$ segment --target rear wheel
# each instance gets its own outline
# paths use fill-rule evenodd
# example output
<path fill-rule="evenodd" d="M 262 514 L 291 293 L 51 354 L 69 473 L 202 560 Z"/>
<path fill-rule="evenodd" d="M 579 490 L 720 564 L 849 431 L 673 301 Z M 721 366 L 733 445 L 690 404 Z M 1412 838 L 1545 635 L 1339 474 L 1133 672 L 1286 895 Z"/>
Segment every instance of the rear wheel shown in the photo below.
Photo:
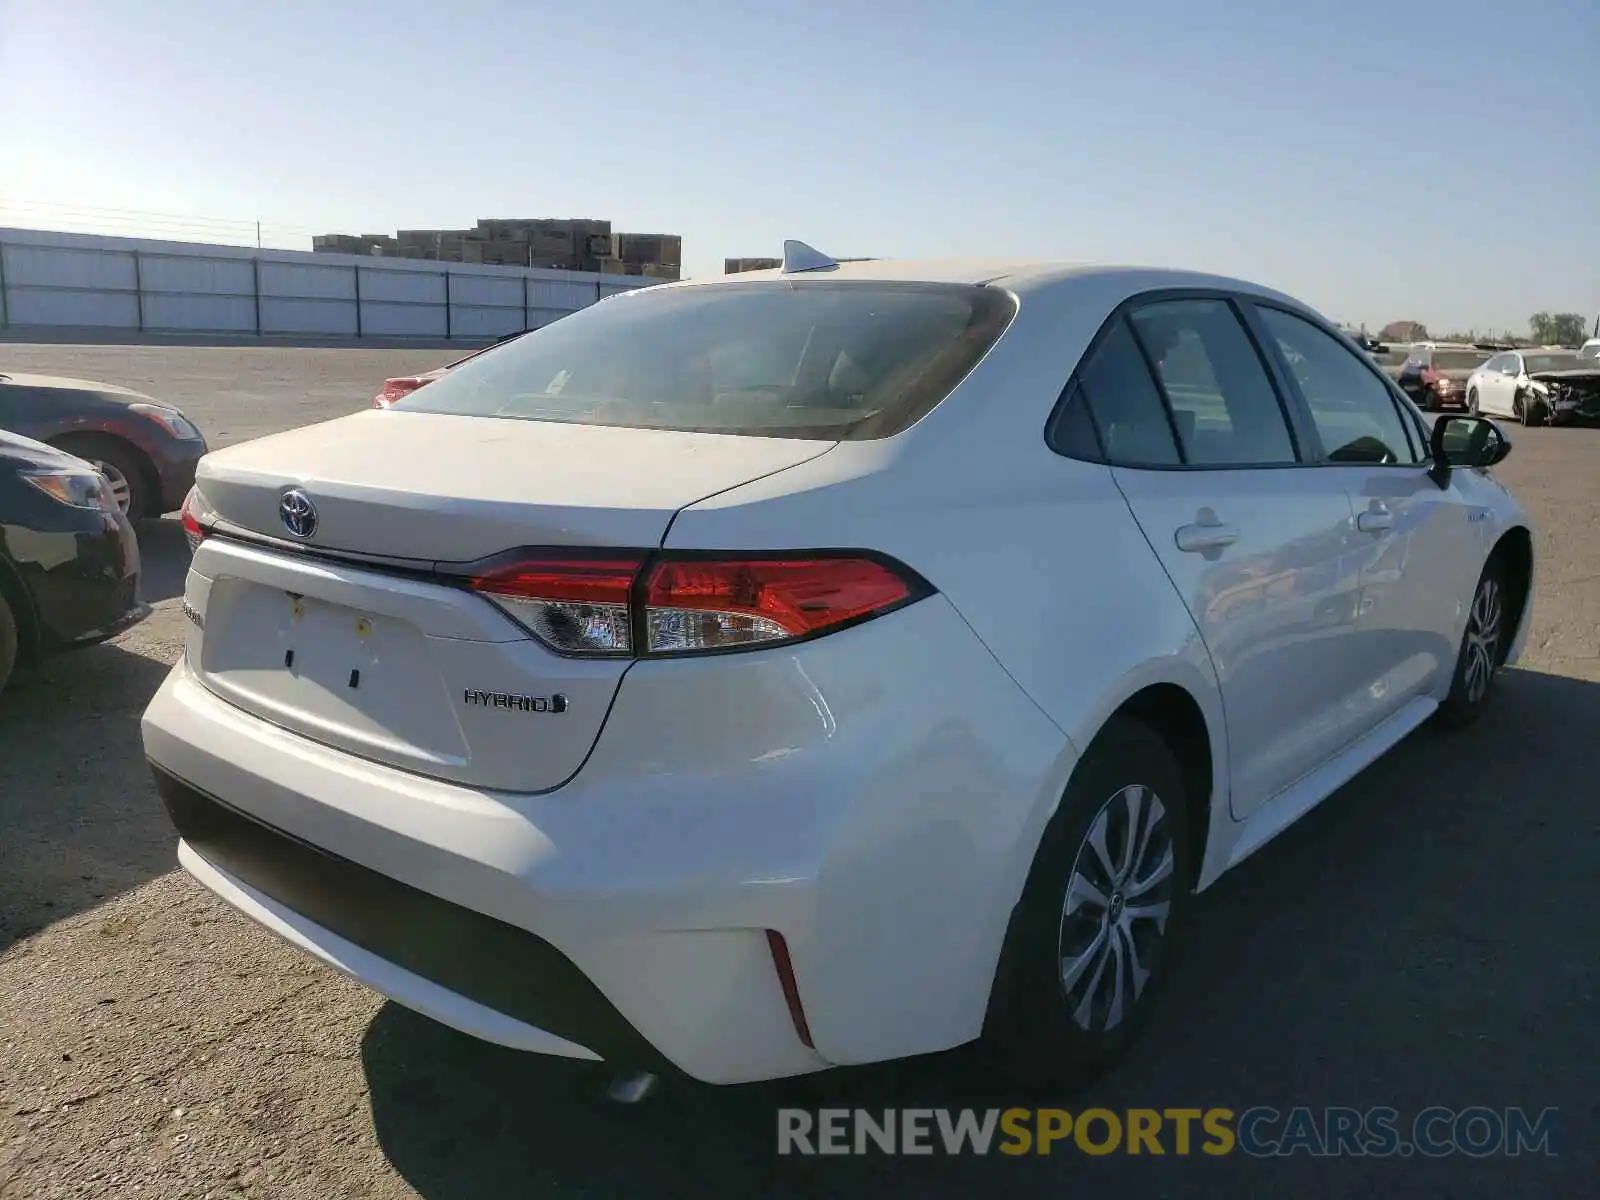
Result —
<path fill-rule="evenodd" d="M 1511 632 L 1506 627 L 1506 592 L 1504 571 L 1498 558 L 1491 558 L 1477 583 L 1459 651 L 1451 691 L 1438 712 L 1443 722 L 1449 728 L 1463 728 L 1477 720 L 1491 698 Z"/>
<path fill-rule="evenodd" d="M 1115 717 L 1083 756 L 1046 831 L 1007 937 L 999 993 L 991 1010 L 988 1035 L 1013 1078 L 1039 1085 L 1070 1085 L 1087 1081 L 1117 1059 L 1134 1040 L 1166 975 L 1187 911 L 1191 877 L 1185 796 L 1179 764 L 1165 741 L 1143 722 Z"/>
<path fill-rule="evenodd" d="M 16 664 L 19 644 L 19 634 L 17 620 L 1 590 L 0 592 L 0 693 L 3 693 Z"/>

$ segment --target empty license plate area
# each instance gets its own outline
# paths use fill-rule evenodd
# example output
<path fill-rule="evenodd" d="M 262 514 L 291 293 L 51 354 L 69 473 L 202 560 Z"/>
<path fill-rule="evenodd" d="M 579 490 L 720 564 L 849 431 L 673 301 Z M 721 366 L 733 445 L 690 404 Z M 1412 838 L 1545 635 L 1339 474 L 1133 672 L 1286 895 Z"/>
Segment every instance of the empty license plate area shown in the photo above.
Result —
<path fill-rule="evenodd" d="M 200 668 L 208 686 L 234 703 L 285 727 L 398 762 L 463 763 L 467 751 L 428 638 L 405 619 L 336 603 L 237 578 L 222 578 L 211 583 Z"/>
<path fill-rule="evenodd" d="M 341 750 L 412 772 L 473 786 L 510 791 L 541 791 L 558 787 L 580 768 L 600 732 L 628 661 L 561 658 L 551 653 L 481 596 L 434 582 L 284 558 L 252 548 L 206 544 L 197 555 L 185 595 L 195 614 L 190 623 L 187 661 L 208 689 L 224 700 L 282 728 Z"/>

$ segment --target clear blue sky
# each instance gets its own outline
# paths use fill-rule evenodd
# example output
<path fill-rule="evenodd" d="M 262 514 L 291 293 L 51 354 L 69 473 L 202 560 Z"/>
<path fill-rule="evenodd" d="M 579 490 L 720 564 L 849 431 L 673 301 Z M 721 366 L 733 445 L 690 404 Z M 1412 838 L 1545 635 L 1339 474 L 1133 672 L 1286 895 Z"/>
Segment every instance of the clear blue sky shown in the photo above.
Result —
<path fill-rule="evenodd" d="M 836 254 L 902 257 L 995 254 L 1183 265 L 1243 275 L 1297 294 L 1336 319 L 1373 325 L 1404 315 L 1440 326 L 1521 327 L 1536 308 L 1600 314 L 1600 2 L 1585 0 L 1424 3 L 1138 0 L 1087 5 L 1029 0 L 939 6 L 899 0 L 602 5 L 420 0 L 240 1 L 0 0 L 0 201 L 252 220 L 319 232 L 467 226 L 487 216 L 603 216 L 622 230 L 683 234 L 687 274 L 720 274 L 723 256 L 772 254 L 791 235 Z"/>

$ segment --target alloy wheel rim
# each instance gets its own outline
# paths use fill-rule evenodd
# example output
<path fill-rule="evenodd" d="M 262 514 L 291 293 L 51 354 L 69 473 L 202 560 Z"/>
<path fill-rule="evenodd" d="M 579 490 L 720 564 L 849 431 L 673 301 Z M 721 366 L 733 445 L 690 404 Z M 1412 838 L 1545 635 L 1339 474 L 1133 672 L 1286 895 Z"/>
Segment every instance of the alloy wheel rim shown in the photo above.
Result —
<path fill-rule="evenodd" d="M 131 499 L 131 486 L 125 475 L 112 464 L 102 461 L 97 461 L 92 464 L 106 479 L 112 496 L 121 511 L 125 514 L 128 510 Z"/>
<path fill-rule="evenodd" d="M 1482 580 L 1474 599 L 1466 630 L 1465 693 L 1470 704 L 1481 700 L 1486 693 L 1497 665 L 1503 610 L 1501 590 L 1494 578 Z"/>
<path fill-rule="evenodd" d="M 1107 1033 L 1124 1023 L 1149 982 L 1165 932 L 1174 889 L 1174 851 L 1166 809 L 1154 791 L 1142 785 L 1128 785 L 1111 797 L 1094 817 L 1074 860 L 1062 908 L 1057 949 L 1060 982 L 1071 1018 L 1086 1033 Z"/>

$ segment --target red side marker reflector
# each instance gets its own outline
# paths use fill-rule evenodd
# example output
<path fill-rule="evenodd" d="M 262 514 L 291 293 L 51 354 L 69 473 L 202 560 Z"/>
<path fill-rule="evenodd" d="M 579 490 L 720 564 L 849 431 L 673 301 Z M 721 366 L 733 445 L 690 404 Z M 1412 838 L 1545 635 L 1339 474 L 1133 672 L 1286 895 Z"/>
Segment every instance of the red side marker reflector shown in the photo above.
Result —
<path fill-rule="evenodd" d="M 798 1036 L 806 1048 L 815 1048 L 801 1001 L 786 941 L 780 933 L 768 929 L 767 936 L 776 971 Z"/>

